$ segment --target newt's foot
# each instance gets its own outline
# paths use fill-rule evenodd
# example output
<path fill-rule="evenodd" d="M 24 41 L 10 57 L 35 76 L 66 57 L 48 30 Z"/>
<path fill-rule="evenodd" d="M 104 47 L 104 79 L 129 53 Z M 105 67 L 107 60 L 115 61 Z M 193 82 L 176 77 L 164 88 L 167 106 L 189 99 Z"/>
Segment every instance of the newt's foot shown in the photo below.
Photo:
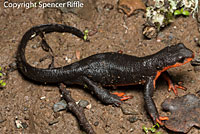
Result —
<path fill-rule="evenodd" d="M 178 84 L 174 84 L 171 79 L 168 73 L 169 72 L 166 72 L 162 73 L 162 74 L 164 78 L 167 82 L 169 87 L 168 90 L 169 91 L 173 90 L 174 93 L 177 97 L 178 93 L 177 88 L 179 88 L 183 90 L 187 90 L 188 89 L 182 86 L 182 82 L 178 82 Z"/>
<path fill-rule="evenodd" d="M 163 121 L 166 120 L 169 120 L 169 118 L 165 116 L 164 117 L 160 116 L 158 117 L 160 118 L 156 118 L 156 122 L 160 124 L 159 125 L 163 126 L 165 124 L 161 122 Z"/>
<path fill-rule="evenodd" d="M 178 93 L 177 88 L 181 89 L 185 91 L 188 89 L 178 84 L 177 86 L 176 84 L 174 85 L 173 83 L 169 83 L 169 86 L 168 91 L 174 90 L 173 91 L 174 93 L 177 97 Z"/>
<path fill-rule="evenodd" d="M 133 96 L 125 96 L 125 93 L 121 92 L 123 93 L 113 92 L 115 93 L 111 93 L 118 96 L 119 98 L 120 96 L 120 100 L 123 101 L 133 98 Z"/>

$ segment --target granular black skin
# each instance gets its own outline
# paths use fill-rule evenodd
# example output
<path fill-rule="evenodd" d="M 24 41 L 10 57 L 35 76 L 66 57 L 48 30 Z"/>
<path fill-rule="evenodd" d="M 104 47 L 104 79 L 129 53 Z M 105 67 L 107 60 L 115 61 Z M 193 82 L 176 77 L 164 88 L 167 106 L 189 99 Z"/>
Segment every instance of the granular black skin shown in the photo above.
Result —
<path fill-rule="evenodd" d="M 145 86 L 144 94 L 145 104 L 148 112 L 151 116 L 155 124 L 157 118 L 159 121 L 159 115 L 154 102 L 152 98 L 153 94 L 154 86 L 153 84 L 158 71 L 162 70 L 166 67 L 176 64 L 178 62 L 182 63 L 185 59 L 193 57 L 193 52 L 180 43 L 175 45 L 166 47 L 155 54 L 143 57 L 139 57 L 123 54 L 111 52 L 95 54 L 86 58 L 66 66 L 55 68 L 42 69 L 33 67 L 27 63 L 25 56 L 25 49 L 28 42 L 32 37 L 34 35 L 39 35 L 41 32 L 46 34 L 53 32 L 61 32 L 59 33 L 67 32 L 77 36 L 82 39 L 84 38 L 84 34 L 79 30 L 73 27 L 68 26 L 60 24 L 47 24 L 33 27 L 26 32 L 22 38 L 18 48 L 17 56 L 18 66 L 20 71 L 28 78 L 38 82 L 47 83 L 58 83 L 73 84 L 86 85 L 97 97 L 101 101 L 106 104 L 110 104 L 119 105 L 121 102 L 119 97 L 115 95 L 111 94 L 105 89 L 102 87 L 107 86 L 119 86 L 139 84 L 144 84 Z"/>

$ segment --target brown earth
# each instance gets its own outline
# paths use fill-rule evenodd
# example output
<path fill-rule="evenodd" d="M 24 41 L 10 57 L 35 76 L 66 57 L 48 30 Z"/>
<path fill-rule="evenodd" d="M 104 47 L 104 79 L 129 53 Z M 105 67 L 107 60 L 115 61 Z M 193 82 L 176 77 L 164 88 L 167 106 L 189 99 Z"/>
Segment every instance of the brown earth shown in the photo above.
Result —
<path fill-rule="evenodd" d="M 80 51 L 80 57 L 83 58 L 97 53 L 106 52 L 116 52 L 120 50 L 127 54 L 141 56 L 152 54 L 167 46 L 181 42 L 194 51 L 197 58 L 200 50 L 195 42 L 195 38 L 200 38 L 200 34 L 198 30 L 197 20 L 191 17 L 179 17 L 170 25 L 160 32 L 157 38 L 149 40 L 145 39 L 142 34 L 143 24 L 145 23 L 144 12 L 141 11 L 136 14 L 126 18 L 123 13 L 119 13 L 117 9 L 117 5 L 115 1 L 103 0 L 97 0 L 96 5 L 98 12 L 93 12 L 92 17 L 86 15 L 82 17 L 71 13 L 63 13 L 59 10 L 55 9 L 30 8 L 30 9 L 21 8 L 17 9 L 9 8 L 5 8 L 0 0 L 0 50 L 1 54 L 0 59 L 0 66 L 4 68 L 9 66 L 9 64 L 15 62 L 15 56 L 19 42 L 25 32 L 33 26 L 41 24 L 52 23 L 61 23 L 76 27 L 82 31 L 87 28 L 92 31 L 98 30 L 97 33 L 89 37 L 91 43 L 86 43 L 75 37 L 69 34 L 60 34 L 54 33 L 46 36 L 48 42 L 51 46 L 56 54 L 56 66 L 66 65 L 65 57 L 70 58 L 74 62 L 78 60 L 76 57 L 76 51 Z M 16 134 L 20 133 L 31 134 L 45 134 L 49 133 L 54 134 L 77 134 L 82 133 L 76 119 L 71 113 L 64 111 L 55 114 L 52 109 L 53 105 L 60 100 L 60 94 L 57 86 L 43 85 L 33 83 L 22 77 L 17 70 L 8 74 L 7 84 L 5 88 L 0 91 L 0 133 L 5 134 Z M 123 114 L 121 108 L 117 107 L 103 105 L 93 96 L 79 87 L 67 87 L 71 91 L 74 99 L 78 101 L 80 99 L 89 101 L 93 107 L 89 110 L 85 109 L 85 114 L 95 131 L 99 134 L 107 133 L 108 134 L 126 134 L 130 133 L 137 134 L 143 134 L 142 126 L 152 127 L 152 121 L 144 109 L 143 90 L 142 86 L 121 87 L 119 91 L 123 90 L 127 95 L 133 95 L 133 99 L 127 100 L 123 106 L 127 109 L 132 109 L 132 115 L 127 115 Z M 194 72 L 194 68 L 191 64 L 187 64 L 178 68 L 170 69 L 169 72 L 176 81 L 183 81 L 187 91 L 178 90 L 180 96 L 190 93 L 196 93 L 199 89 L 200 76 L 198 71 Z M 46 55 L 40 47 L 33 47 L 38 44 L 37 39 L 29 43 L 26 55 L 29 63 L 42 67 L 47 67 L 48 60 L 39 63 L 40 58 Z M 174 93 L 167 91 L 167 85 L 163 79 L 157 80 L 157 86 L 153 98 L 161 115 L 169 115 L 163 111 L 160 105 L 167 97 L 174 98 Z M 15 127 L 15 122 L 16 117 L 29 126 L 24 129 Z M 199 134 L 200 130 L 196 128 L 192 128 L 189 134 Z M 158 129 L 164 134 L 172 133 L 163 128 Z M 105 7 L 106 3 L 114 6 L 113 9 L 108 6 Z M 128 119 L 137 119 L 137 121 L 132 123 Z M 48 124 L 55 121 L 57 123 L 50 125 Z M 40 98 L 45 96 L 45 100 Z"/>

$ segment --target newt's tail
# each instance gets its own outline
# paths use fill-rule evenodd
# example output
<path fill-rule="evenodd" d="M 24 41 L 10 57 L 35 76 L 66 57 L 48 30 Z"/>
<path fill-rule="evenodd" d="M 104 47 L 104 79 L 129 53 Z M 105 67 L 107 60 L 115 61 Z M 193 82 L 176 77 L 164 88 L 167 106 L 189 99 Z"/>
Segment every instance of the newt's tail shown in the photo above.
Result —
<path fill-rule="evenodd" d="M 20 42 L 17 53 L 17 61 L 19 70 L 23 73 L 22 74 L 31 79 L 35 81 L 41 82 L 54 83 L 63 82 L 64 80 L 67 76 L 65 76 L 71 72 L 69 71 L 71 70 L 67 69 L 67 66 L 63 67 L 55 68 L 48 69 L 36 68 L 27 63 L 25 56 L 25 49 L 29 40 L 33 39 L 35 36 L 40 35 L 44 33 L 58 32 L 62 33 L 65 32 L 70 33 L 82 39 L 84 39 L 84 33 L 82 32 L 78 29 L 70 26 L 59 24 L 44 24 L 46 25 L 41 25 L 35 26 L 28 30 L 23 36 Z"/>

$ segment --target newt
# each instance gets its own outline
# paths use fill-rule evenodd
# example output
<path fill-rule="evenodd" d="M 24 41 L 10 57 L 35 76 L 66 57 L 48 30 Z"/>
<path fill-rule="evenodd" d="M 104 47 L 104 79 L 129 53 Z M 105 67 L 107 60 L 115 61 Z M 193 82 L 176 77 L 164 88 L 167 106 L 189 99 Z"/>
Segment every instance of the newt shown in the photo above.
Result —
<path fill-rule="evenodd" d="M 57 68 L 53 67 L 44 69 L 45 68 L 37 68 L 32 66 L 26 61 L 25 54 L 25 49 L 29 40 L 42 33 L 60 32 L 61 33 L 65 32 L 70 33 L 84 40 L 84 34 L 78 29 L 70 26 L 59 24 L 46 24 L 33 27 L 26 32 L 23 36 L 19 45 L 17 55 L 17 61 L 20 72 L 26 77 L 32 80 L 43 83 L 63 83 L 67 85 L 70 84 L 77 84 L 85 86 L 103 103 L 108 104 L 113 104 L 118 106 L 124 99 L 130 98 L 121 94 L 112 94 L 104 88 L 107 86 L 123 86 L 139 84 L 144 84 L 144 96 L 145 104 L 147 111 L 152 118 L 153 122 L 163 124 L 162 120 L 168 120 L 168 117 L 159 116 L 156 106 L 152 98 L 154 90 L 156 87 L 156 81 L 161 74 L 168 82 L 169 86 L 169 90 L 173 90 L 177 96 L 177 88 L 181 88 L 184 89 L 184 87 L 175 85 L 170 79 L 167 70 L 171 68 L 180 66 L 185 64 L 191 61 L 194 57 L 194 53 L 183 44 L 181 43 L 174 45 L 165 47 L 165 48 L 154 54 L 142 57 L 138 57 L 130 55 L 114 52 L 99 53 L 80 60 L 71 64 Z"/>

